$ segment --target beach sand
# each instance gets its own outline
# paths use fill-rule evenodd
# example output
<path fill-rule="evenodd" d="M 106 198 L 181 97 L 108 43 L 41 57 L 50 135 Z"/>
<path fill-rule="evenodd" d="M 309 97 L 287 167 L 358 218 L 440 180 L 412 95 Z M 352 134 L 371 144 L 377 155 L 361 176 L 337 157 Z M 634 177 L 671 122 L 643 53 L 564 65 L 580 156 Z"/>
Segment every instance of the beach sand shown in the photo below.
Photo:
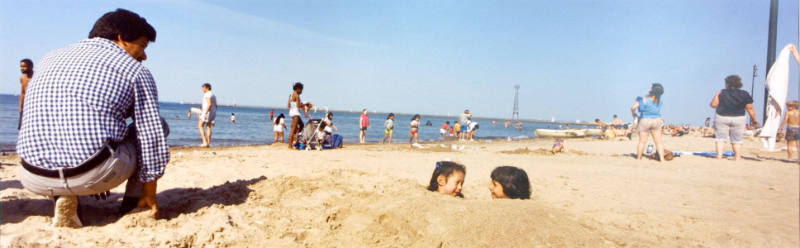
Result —
<path fill-rule="evenodd" d="M 81 197 L 85 227 L 78 229 L 50 227 L 53 202 L 24 190 L 18 180 L 18 158 L 14 155 L 3 156 L 0 174 L 2 219 L 0 244 L 4 247 L 394 247 L 794 247 L 800 246 L 798 164 L 771 160 L 720 161 L 703 157 L 683 156 L 669 162 L 639 161 L 621 154 L 635 151 L 636 141 L 611 141 L 584 139 L 567 140 L 570 153 L 553 155 L 541 150 L 551 147 L 551 139 L 463 142 L 464 150 L 450 150 L 450 144 L 428 143 L 426 149 L 409 148 L 408 144 L 386 145 L 347 145 L 344 149 L 320 151 L 290 151 L 283 145 L 215 148 L 175 148 L 165 175 L 158 183 L 161 220 L 149 219 L 146 211 L 138 211 L 117 219 L 115 215 L 124 187 L 116 187 L 111 198 L 104 200 Z M 499 165 L 515 165 L 527 171 L 532 183 L 532 200 L 492 200 L 488 188 L 490 171 Z M 437 160 L 451 159 L 467 166 L 463 200 L 424 190 Z M 713 140 L 699 137 L 668 137 L 665 141 L 668 149 L 676 151 L 713 151 Z M 784 159 L 785 152 L 764 153 L 759 150 L 760 144 L 751 140 L 745 144 L 747 156 L 762 155 Z"/>

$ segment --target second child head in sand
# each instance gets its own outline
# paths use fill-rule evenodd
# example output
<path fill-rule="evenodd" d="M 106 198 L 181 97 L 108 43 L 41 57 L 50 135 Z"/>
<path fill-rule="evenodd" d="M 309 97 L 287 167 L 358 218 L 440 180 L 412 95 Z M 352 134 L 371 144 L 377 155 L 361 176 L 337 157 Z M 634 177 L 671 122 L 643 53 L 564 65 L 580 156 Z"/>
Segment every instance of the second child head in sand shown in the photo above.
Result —
<path fill-rule="evenodd" d="M 428 187 L 427 188 L 428 190 L 450 195 L 461 197 L 463 197 L 461 191 L 462 189 L 466 171 L 464 165 L 449 161 L 441 161 L 436 163 L 436 167 L 433 173 Z"/>
<path fill-rule="evenodd" d="M 490 177 L 492 181 L 489 187 L 493 199 L 530 199 L 530 185 L 528 177 L 525 171 L 519 168 L 511 166 L 500 166 L 493 170 Z"/>

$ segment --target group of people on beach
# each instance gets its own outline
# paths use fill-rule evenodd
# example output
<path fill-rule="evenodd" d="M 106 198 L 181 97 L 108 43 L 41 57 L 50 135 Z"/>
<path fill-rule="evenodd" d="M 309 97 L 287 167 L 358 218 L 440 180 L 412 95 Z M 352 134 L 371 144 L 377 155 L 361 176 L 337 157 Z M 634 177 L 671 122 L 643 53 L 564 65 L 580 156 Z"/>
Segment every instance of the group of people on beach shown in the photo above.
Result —
<path fill-rule="evenodd" d="M 126 181 L 125 191 L 117 214 L 123 215 L 139 207 L 149 208 L 151 217 L 158 216 L 159 208 L 156 196 L 158 181 L 164 174 L 171 155 L 167 140 L 170 128 L 160 115 L 157 88 L 151 72 L 141 63 L 147 59 L 145 50 L 156 38 L 156 31 L 145 19 L 133 12 L 123 9 L 107 12 L 97 20 L 86 39 L 51 52 L 44 56 L 34 78 L 32 60 L 20 60 L 22 92 L 20 99 L 20 129 L 16 148 L 21 160 L 20 181 L 24 188 L 36 194 L 53 197 L 55 201 L 53 226 L 82 226 L 78 213 L 78 196 L 93 196 L 104 199 L 110 195 L 110 190 Z M 725 88 L 716 94 L 709 105 L 717 110 L 714 122 L 717 158 L 721 158 L 724 143 L 729 141 L 733 146 L 736 160 L 740 158 L 743 131 L 746 123 L 745 112 L 749 113 L 753 127 L 758 126 L 750 95 L 741 90 L 741 79 L 734 75 L 725 78 Z M 636 156 L 640 160 L 649 136 L 656 142 L 657 159 L 664 161 L 665 151 L 662 136 L 663 119 L 661 113 L 664 89 L 661 84 L 654 83 L 646 96 L 637 97 L 630 110 L 640 138 Z M 492 170 L 490 190 L 494 198 L 530 199 L 530 183 L 524 170 L 510 166 L 502 166 Z M 463 165 L 448 161 L 437 162 L 427 190 L 460 196 L 467 169 Z M 295 82 L 287 103 L 290 120 L 289 147 L 293 149 L 298 142 L 298 134 L 304 127 L 301 116 L 308 117 L 313 104 L 300 100 L 304 84 Z M 210 146 L 217 108 L 216 96 L 211 92 L 211 85 L 207 83 L 201 85 L 204 93 L 202 107 L 195 111 L 199 116 L 198 127 L 204 147 Z M 786 136 L 791 156 L 800 138 L 800 118 L 797 101 L 789 103 L 789 113 L 782 126 L 787 126 Z M 460 139 L 472 139 L 479 126 L 472 119 L 468 109 L 452 127 L 442 126 L 443 133 L 456 133 Z M 328 113 L 319 125 L 323 138 L 337 127 L 332 123 L 333 113 Z M 410 123 L 411 144 L 417 143 L 421 116 L 415 114 Z M 395 115 L 389 114 L 385 123 L 385 137 L 391 142 Z M 363 141 L 370 121 L 365 109 L 359 122 Z M 274 121 L 273 131 L 281 134 L 286 125 L 282 113 Z"/>

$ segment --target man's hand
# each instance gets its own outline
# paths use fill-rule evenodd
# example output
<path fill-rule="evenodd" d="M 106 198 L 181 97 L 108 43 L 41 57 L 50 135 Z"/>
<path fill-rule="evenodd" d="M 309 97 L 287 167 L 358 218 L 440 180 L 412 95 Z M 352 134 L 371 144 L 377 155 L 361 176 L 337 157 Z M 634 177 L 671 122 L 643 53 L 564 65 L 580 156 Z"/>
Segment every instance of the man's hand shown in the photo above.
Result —
<path fill-rule="evenodd" d="M 141 198 L 138 203 L 138 207 L 149 207 L 151 210 L 150 217 L 154 218 L 158 218 L 158 206 L 156 196 L 157 180 L 150 182 L 144 183 L 143 188 L 143 193 Z"/>

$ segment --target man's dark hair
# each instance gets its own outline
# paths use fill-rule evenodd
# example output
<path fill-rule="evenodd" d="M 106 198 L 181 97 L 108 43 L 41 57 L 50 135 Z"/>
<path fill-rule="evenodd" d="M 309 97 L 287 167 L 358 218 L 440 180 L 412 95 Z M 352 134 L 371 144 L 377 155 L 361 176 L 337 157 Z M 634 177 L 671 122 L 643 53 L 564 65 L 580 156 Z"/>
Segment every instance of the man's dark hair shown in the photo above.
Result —
<path fill-rule="evenodd" d="M 145 37 L 151 42 L 155 42 L 156 36 L 156 31 L 146 20 L 135 13 L 124 9 L 118 8 L 117 10 L 106 13 L 97 20 L 89 35 L 89 38 L 93 38 L 98 37 L 108 39 L 113 41 L 117 40 L 118 35 L 122 35 L 122 40 L 128 42 L 133 41 L 141 37 Z"/>
<path fill-rule="evenodd" d="M 725 78 L 726 88 L 729 89 L 738 89 L 742 87 L 741 78 L 737 75 L 731 75 Z"/>
<path fill-rule="evenodd" d="M 202 86 L 202 87 L 207 88 L 210 90 L 212 89 L 211 85 L 208 83 L 204 83 Z"/>
<path fill-rule="evenodd" d="M 25 58 L 20 61 L 21 63 L 25 63 L 26 65 L 32 69 L 34 66 L 34 64 L 32 60 L 28 58 Z"/>
<path fill-rule="evenodd" d="M 303 89 L 303 84 L 300 82 L 295 82 L 293 85 L 293 90 L 302 89 Z"/>
<path fill-rule="evenodd" d="M 504 192 L 510 199 L 530 199 L 530 185 L 528 177 L 524 170 L 511 166 L 501 166 L 494 169 L 491 173 L 490 178 L 502 185 Z"/>

